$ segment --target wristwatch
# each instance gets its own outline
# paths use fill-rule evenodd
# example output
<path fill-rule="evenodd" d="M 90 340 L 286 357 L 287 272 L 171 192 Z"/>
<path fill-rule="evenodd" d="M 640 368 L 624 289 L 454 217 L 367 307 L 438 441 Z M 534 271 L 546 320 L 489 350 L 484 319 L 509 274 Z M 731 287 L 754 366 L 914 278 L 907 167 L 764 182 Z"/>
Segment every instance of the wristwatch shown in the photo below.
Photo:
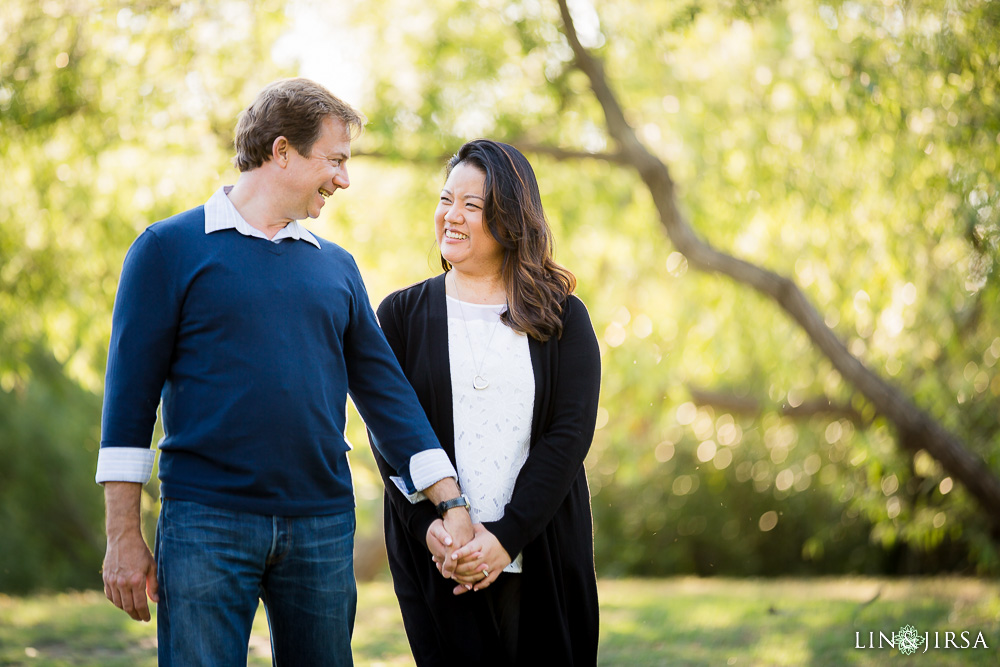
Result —
<path fill-rule="evenodd" d="M 448 510 L 460 507 L 464 507 L 468 510 L 472 508 L 467 497 L 463 494 L 460 496 L 437 504 L 436 508 L 439 515 L 443 518 L 445 514 Z"/>

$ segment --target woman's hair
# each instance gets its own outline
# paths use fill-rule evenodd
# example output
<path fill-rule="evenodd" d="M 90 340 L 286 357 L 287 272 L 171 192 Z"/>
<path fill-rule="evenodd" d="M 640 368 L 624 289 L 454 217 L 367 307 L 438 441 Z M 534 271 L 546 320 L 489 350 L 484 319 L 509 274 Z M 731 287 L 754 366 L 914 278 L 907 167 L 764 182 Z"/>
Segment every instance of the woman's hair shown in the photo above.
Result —
<path fill-rule="evenodd" d="M 501 276 L 507 296 L 508 309 L 502 316 L 503 324 L 543 342 L 553 336 L 560 337 L 562 333 L 562 303 L 576 288 L 576 277 L 554 261 L 552 235 L 543 211 L 538 185 L 532 168 L 526 158 L 513 146 L 485 139 L 467 142 L 447 163 L 447 174 L 462 163 L 475 167 L 485 174 L 483 211 L 486 227 L 503 249 Z M 440 262 L 446 271 L 451 269 L 450 263 L 442 257 Z"/>
<path fill-rule="evenodd" d="M 272 144 L 277 137 L 284 136 L 295 150 L 304 157 L 310 155 L 313 145 L 320 135 L 323 122 L 330 117 L 343 122 L 353 139 L 360 133 L 366 121 L 364 116 L 320 85 L 306 78 L 276 80 L 263 89 L 256 98 L 239 116 L 234 140 L 236 151 L 233 163 L 243 173 L 261 166 L 271 158 Z"/>

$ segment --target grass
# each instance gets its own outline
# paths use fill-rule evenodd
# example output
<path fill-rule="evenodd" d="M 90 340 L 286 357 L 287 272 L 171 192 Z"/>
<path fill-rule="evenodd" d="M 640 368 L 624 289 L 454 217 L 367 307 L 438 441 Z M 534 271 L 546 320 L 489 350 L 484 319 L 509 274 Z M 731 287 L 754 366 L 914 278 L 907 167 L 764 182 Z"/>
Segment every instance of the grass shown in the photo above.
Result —
<path fill-rule="evenodd" d="M 995 582 L 949 578 L 898 580 L 874 579 L 818 579 L 738 580 L 687 578 L 651 581 L 605 581 L 601 587 L 602 627 L 599 663 L 609 665 L 812 665 L 824 666 L 863 665 L 997 665 L 1000 659 L 1000 586 Z M 860 634 L 862 645 L 868 646 L 871 631 L 877 643 L 880 631 L 888 636 L 908 624 L 931 635 L 932 646 L 937 631 L 943 646 L 946 632 L 974 631 L 969 642 L 974 643 L 982 630 L 988 649 L 933 649 L 907 657 L 892 648 L 855 649 Z"/>
<path fill-rule="evenodd" d="M 601 580 L 600 665 L 761 665 L 765 666 L 992 665 L 1000 664 L 1000 583 L 973 579 L 945 578 L 892 580 L 858 578 L 753 580 L 679 578 L 660 580 Z M 0 666 L 36 666 L 153 667 L 155 663 L 155 623 L 137 624 L 110 605 L 99 591 L 16 598 L 0 596 Z M 353 647 L 357 665 L 412 665 L 391 585 L 383 581 L 359 585 L 359 609 Z M 877 644 L 880 631 L 887 636 L 907 624 L 930 634 L 931 648 L 908 657 L 891 648 L 857 649 L 858 638 L 867 647 L 871 631 Z M 271 665 L 267 626 L 262 610 L 255 621 L 249 665 Z M 969 642 L 976 643 L 980 632 L 988 648 L 933 648 L 936 632 L 939 645 L 944 646 L 947 631 L 956 633 L 955 644 L 961 646 L 961 631 L 969 631 Z"/>

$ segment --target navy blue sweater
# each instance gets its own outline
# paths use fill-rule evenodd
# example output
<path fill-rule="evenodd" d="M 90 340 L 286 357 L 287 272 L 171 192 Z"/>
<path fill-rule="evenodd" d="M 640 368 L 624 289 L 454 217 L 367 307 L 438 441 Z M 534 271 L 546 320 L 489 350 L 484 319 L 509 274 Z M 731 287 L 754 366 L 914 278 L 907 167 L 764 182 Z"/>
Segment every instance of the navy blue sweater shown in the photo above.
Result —
<path fill-rule="evenodd" d="M 106 383 L 101 447 L 148 447 L 162 393 L 164 430 L 159 467 L 162 496 L 244 511 L 288 516 L 329 514 L 354 508 L 354 500 L 344 432 L 348 390 L 364 420 L 377 437 L 383 455 L 410 486 L 408 468 L 411 455 L 439 446 L 425 416 L 377 324 L 356 263 L 344 249 L 320 238 L 321 250 L 306 241 L 273 242 L 241 235 L 235 228 L 205 235 L 203 206 L 150 226 L 134 243 L 126 256 L 114 310 Z"/>

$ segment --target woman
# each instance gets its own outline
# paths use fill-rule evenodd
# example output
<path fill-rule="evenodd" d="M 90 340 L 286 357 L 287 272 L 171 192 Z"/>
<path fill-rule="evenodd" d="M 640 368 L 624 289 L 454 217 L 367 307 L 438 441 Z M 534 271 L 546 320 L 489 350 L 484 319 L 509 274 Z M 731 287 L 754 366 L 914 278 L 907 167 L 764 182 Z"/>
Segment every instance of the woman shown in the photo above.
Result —
<path fill-rule="evenodd" d="M 589 490 L 583 464 L 594 433 L 600 381 L 599 347 L 586 308 L 573 294 L 575 277 L 553 261 L 551 239 L 533 170 L 523 155 L 509 145 L 479 139 L 466 144 L 448 163 L 448 174 L 435 215 L 435 232 L 445 273 L 386 297 L 378 311 L 380 324 L 445 449 L 454 462 L 476 526 L 475 539 L 453 554 L 458 563 L 452 582 L 439 575 L 440 560 L 447 556 L 442 521 L 429 501 L 412 502 L 390 482 L 391 471 L 375 452 L 386 485 L 385 526 L 389 560 L 408 638 L 418 665 L 452 664 L 487 665 L 595 665 L 598 639 L 598 606 Z"/>

